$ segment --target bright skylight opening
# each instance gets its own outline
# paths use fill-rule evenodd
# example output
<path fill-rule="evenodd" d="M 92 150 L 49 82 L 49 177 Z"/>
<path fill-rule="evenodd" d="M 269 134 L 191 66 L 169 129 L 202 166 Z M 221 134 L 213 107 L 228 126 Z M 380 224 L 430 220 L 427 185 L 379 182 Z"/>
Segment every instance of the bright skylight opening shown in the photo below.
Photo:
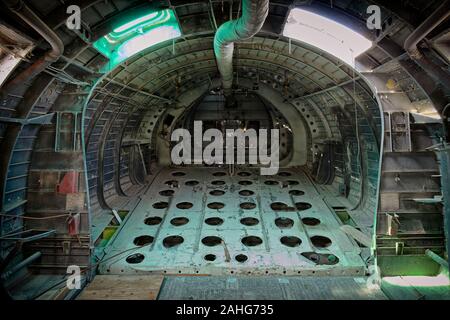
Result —
<path fill-rule="evenodd" d="M 109 67 L 111 69 L 132 56 L 146 49 L 159 43 L 179 37 L 181 33 L 179 25 L 175 17 L 173 10 L 169 9 L 154 11 L 126 22 L 115 27 L 112 32 L 97 40 L 93 45 L 96 49 L 110 60 Z"/>
<path fill-rule="evenodd" d="M 360 34 L 334 21 L 314 13 L 298 8 L 293 8 L 290 13 L 283 31 L 283 35 L 290 38 L 307 43 L 331 54 L 354 67 L 355 65 L 355 58 L 372 47 L 372 42 Z"/>
<path fill-rule="evenodd" d="M 127 23 L 119 27 L 114 29 L 113 32 L 118 33 L 120 33 L 132 28 L 133 28 L 142 23 L 147 22 L 150 20 L 151 20 L 157 16 L 157 13 L 155 12 L 149 14 L 137 19 Z"/>

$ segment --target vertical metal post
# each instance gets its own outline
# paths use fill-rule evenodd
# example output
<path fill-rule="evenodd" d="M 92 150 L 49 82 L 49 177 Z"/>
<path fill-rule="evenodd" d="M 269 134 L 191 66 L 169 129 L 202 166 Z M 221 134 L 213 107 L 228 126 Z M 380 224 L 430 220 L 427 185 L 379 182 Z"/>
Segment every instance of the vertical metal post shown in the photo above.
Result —
<path fill-rule="evenodd" d="M 55 143 L 55 148 L 54 146 L 55 152 L 59 152 L 60 151 L 59 146 L 60 130 L 61 116 L 61 112 L 56 112 L 56 118 Z"/>
<path fill-rule="evenodd" d="M 76 151 L 77 147 L 77 138 L 78 120 L 78 112 L 74 112 L 73 114 L 74 122 L 73 139 L 73 146 L 72 150 L 75 151 Z"/>
<path fill-rule="evenodd" d="M 145 160 L 143 155 L 140 143 L 138 141 L 137 145 L 141 161 L 143 166 L 144 172 L 147 177 L 148 174 L 147 169 L 145 164 Z"/>

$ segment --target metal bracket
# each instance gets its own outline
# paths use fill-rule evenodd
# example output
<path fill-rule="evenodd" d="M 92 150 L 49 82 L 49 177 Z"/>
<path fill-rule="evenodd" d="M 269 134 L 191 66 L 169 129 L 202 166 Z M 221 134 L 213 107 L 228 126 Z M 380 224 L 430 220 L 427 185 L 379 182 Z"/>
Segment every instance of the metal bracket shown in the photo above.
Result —
<path fill-rule="evenodd" d="M 122 224 L 122 220 L 118 213 L 115 209 L 112 209 L 112 212 L 115 218 L 119 224 L 119 225 Z"/>
<path fill-rule="evenodd" d="M 63 254 L 66 255 L 70 255 L 71 247 L 71 242 L 69 241 L 64 241 L 62 242 L 63 250 Z"/>
<path fill-rule="evenodd" d="M 69 132 L 73 133 L 73 136 L 72 143 L 70 151 L 76 151 L 77 149 L 77 145 L 78 123 L 80 118 L 81 118 L 79 112 L 57 112 L 56 115 L 56 123 L 55 142 L 54 149 L 55 147 L 55 152 L 60 152 L 64 150 L 61 146 L 60 136 L 62 132 Z M 63 114 L 68 114 L 68 113 L 73 115 L 73 122 L 70 131 L 63 131 L 61 128 L 61 118 Z"/>
<path fill-rule="evenodd" d="M 37 230 L 31 229 L 29 230 L 21 231 L 16 233 L 10 234 L 0 237 L 0 240 L 5 241 L 19 241 L 23 243 L 29 242 L 45 238 L 57 232 L 55 231 L 57 230 Z M 32 235 L 27 236 L 25 235 L 30 234 Z"/>

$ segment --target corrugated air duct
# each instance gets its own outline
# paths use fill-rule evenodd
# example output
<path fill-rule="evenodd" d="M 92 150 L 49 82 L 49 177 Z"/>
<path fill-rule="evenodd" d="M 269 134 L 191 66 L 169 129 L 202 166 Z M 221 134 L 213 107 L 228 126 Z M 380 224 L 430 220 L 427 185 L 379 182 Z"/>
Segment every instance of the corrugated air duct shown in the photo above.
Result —
<path fill-rule="evenodd" d="M 229 21 L 221 25 L 216 32 L 214 40 L 214 50 L 219 71 L 221 75 L 224 94 L 227 98 L 231 96 L 233 79 L 233 58 L 234 42 L 251 38 L 260 31 L 268 14 L 269 6 L 269 0 L 242 0 L 242 16 L 236 20 Z"/>

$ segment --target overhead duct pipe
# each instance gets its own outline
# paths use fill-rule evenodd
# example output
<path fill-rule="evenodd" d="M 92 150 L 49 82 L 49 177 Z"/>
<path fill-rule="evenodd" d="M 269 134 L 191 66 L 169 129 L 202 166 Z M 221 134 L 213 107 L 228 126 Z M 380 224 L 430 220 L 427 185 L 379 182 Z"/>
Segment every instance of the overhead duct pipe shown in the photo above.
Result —
<path fill-rule="evenodd" d="M 426 20 L 409 35 L 404 44 L 404 49 L 414 61 L 433 77 L 436 80 L 442 83 L 446 88 L 450 90 L 450 79 L 448 72 L 428 58 L 418 46 L 418 45 L 426 36 L 447 19 L 450 15 L 450 0 L 445 0 Z"/>
<path fill-rule="evenodd" d="M 269 0 L 242 0 L 242 16 L 236 20 L 233 20 L 226 22 L 220 26 L 215 35 L 214 42 L 214 50 L 219 71 L 221 75 L 224 94 L 227 99 L 231 96 L 233 80 L 233 60 L 234 42 L 239 41 L 246 40 L 252 37 L 261 30 L 262 27 L 268 14 L 269 6 Z"/>
<path fill-rule="evenodd" d="M 4 92 L 8 93 L 16 86 L 32 79 L 40 73 L 47 67 L 61 57 L 64 51 L 64 44 L 57 34 L 46 24 L 21 0 L 4 0 L 5 3 L 11 11 L 18 15 L 18 16 L 38 33 L 50 44 L 51 48 L 46 54 L 38 59 L 30 66 L 5 85 Z"/>

